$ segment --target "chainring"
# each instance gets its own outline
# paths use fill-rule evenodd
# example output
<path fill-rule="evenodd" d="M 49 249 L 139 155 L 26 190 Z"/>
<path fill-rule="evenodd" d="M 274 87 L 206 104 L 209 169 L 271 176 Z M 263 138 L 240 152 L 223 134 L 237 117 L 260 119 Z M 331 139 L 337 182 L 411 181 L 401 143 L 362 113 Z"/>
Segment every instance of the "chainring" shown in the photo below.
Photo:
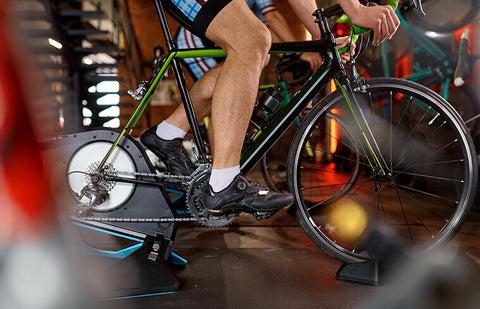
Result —
<path fill-rule="evenodd" d="M 203 204 L 203 194 L 208 184 L 210 174 L 209 169 L 194 176 L 190 183 L 186 196 L 186 204 L 192 216 L 201 224 L 208 227 L 223 227 L 229 225 L 237 219 L 240 213 L 239 211 L 235 212 L 224 212 L 217 214 L 212 213 L 205 208 Z"/>

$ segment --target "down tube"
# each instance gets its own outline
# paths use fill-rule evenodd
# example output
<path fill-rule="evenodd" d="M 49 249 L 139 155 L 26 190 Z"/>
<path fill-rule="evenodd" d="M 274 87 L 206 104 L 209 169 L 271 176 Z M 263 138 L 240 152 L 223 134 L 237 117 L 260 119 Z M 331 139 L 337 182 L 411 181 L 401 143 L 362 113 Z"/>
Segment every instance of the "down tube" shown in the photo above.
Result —
<path fill-rule="evenodd" d="M 255 166 L 270 149 L 281 137 L 300 114 L 308 104 L 311 99 L 326 86 L 329 80 L 333 78 L 332 61 L 330 57 L 325 57 L 326 59 L 318 71 L 309 79 L 305 85 L 288 103 L 279 113 L 272 122 L 257 139 L 253 144 L 246 149 L 242 155 L 240 166 L 242 174 L 246 174 L 254 168 Z"/>

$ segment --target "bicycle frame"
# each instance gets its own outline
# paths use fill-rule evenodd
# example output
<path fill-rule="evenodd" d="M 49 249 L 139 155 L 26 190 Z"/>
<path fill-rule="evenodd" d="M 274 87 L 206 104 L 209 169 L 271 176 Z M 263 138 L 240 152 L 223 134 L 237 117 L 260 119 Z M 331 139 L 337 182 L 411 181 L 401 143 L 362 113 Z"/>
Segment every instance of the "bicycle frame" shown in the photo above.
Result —
<path fill-rule="evenodd" d="M 337 78 L 337 83 L 341 87 L 347 101 L 352 107 L 351 112 L 361 115 L 354 115 L 355 120 L 360 118 L 360 131 L 367 144 L 376 166 L 380 165 L 381 170 L 385 170 L 385 164 L 378 159 L 381 155 L 372 135 L 368 134 L 369 130 L 354 95 L 338 52 L 335 40 L 328 27 L 327 18 L 337 13 L 334 9 L 321 9 L 316 11 L 317 20 L 322 34 L 322 39 L 313 41 L 273 43 L 269 54 L 308 52 L 319 52 L 323 57 L 324 61 L 320 68 L 316 71 L 297 94 L 279 111 L 270 124 L 256 139 L 253 143 L 244 148 L 240 164 L 242 173 L 246 174 L 252 169 L 287 130 L 308 104 L 311 99 L 328 84 L 332 78 Z M 177 49 L 169 28 L 163 8 L 160 0 L 154 1 L 165 39 L 168 53 L 162 60 L 161 66 L 155 69 L 148 83 L 148 89 L 124 128 L 99 166 L 98 171 L 102 169 L 115 148 L 123 136 L 131 133 L 151 99 L 156 87 L 164 77 L 168 69 L 172 67 L 183 102 L 194 140 L 198 148 L 198 159 L 200 164 L 209 163 L 204 143 L 201 137 L 200 130 L 181 66 L 180 60 L 184 58 L 199 57 L 226 57 L 226 52 L 219 48 L 185 49 Z"/>

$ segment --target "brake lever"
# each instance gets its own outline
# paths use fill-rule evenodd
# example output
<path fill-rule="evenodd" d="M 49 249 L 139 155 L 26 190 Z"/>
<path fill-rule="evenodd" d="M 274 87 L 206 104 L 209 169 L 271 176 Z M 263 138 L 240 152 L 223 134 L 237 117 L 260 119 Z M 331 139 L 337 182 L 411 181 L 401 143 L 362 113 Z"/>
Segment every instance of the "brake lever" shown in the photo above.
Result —
<path fill-rule="evenodd" d="M 419 12 L 422 17 L 425 16 L 426 16 L 426 14 L 423 9 L 421 2 L 421 0 L 413 0 L 413 3 L 416 8 Z"/>

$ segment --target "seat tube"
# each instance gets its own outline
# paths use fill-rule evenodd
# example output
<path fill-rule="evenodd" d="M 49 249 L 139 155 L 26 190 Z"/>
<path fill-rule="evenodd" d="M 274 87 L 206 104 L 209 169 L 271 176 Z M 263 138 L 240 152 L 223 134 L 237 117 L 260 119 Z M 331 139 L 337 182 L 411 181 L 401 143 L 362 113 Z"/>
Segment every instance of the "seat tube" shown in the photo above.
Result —
<path fill-rule="evenodd" d="M 185 77 L 181 68 L 180 59 L 174 58 L 172 61 L 172 67 L 182 99 L 187 117 L 194 140 L 198 148 L 199 161 L 202 163 L 206 163 L 207 159 L 206 153 L 206 149 L 202 139 L 199 127 L 191 98 L 187 88 L 186 83 Z"/>
<path fill-rule="evenodd" d="M 200 129 L 196 117 L 191 98 L 186 85 L 187 85 L 181 66 L 180 60 L 177 58 L 172 59 L 172 67 L 179 90 L 185 109 L 193 137 L 198 149 L 199 161 L 204 164 L 207 160 L 206 149 L 200 134 Z M 165 40 L 168 52 L 171 53 L 176 53 L 177 48 L 175 42 L 172 37 L 163 6 L 160 0 L 153 0 L 161 26 Z"/>

